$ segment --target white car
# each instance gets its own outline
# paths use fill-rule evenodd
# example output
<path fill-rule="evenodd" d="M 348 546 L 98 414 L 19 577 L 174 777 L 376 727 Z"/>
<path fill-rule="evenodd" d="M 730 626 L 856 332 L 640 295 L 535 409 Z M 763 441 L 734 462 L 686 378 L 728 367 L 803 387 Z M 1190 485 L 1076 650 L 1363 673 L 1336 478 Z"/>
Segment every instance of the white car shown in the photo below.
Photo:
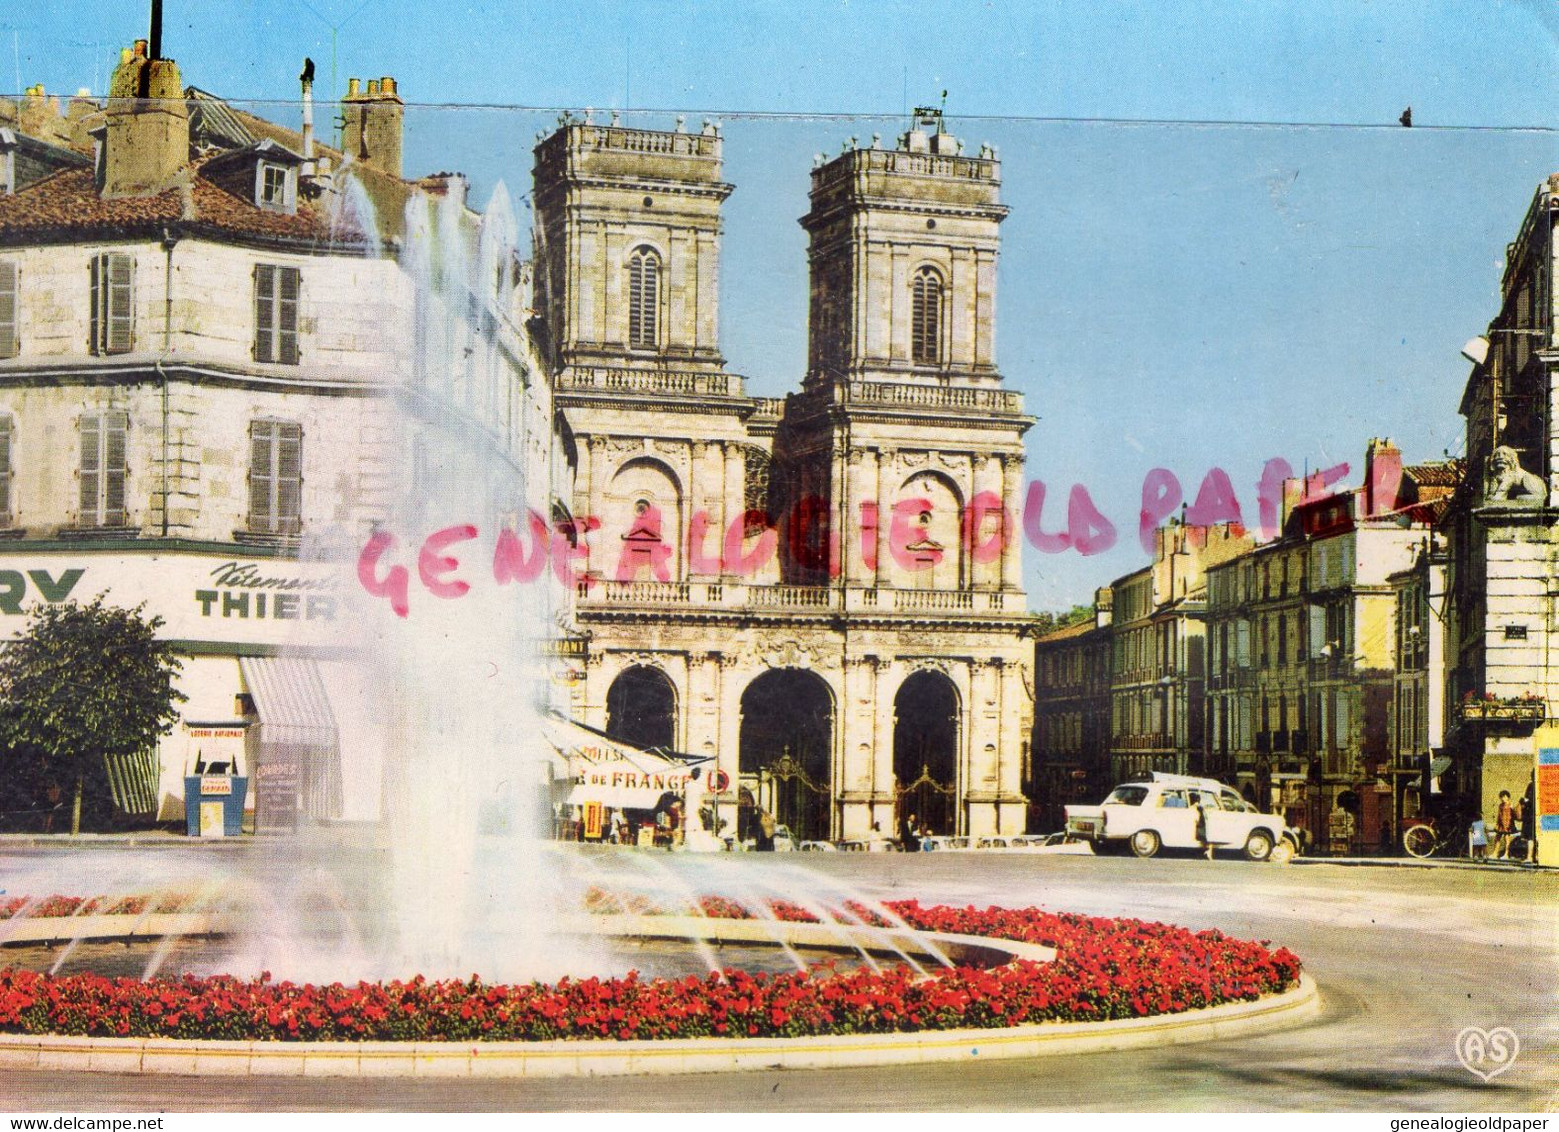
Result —
<path fill-rule="evenodd" d="M 1121 784 L 1098 806 L 1066 805 L 1067 834 L 1090 841 L 1096 850 L 1126 844 L 1137 857 L 1153 857 L 1161 847 L 1240 850 L 1251 860 L 1264 861 L 1280 846 L 1285 854 L 1297 851 L 1299 836 L 1276 815 L 1261 813 L 1230 787 L 1210 779 L 1153 772 L 1149 778 Z"/>

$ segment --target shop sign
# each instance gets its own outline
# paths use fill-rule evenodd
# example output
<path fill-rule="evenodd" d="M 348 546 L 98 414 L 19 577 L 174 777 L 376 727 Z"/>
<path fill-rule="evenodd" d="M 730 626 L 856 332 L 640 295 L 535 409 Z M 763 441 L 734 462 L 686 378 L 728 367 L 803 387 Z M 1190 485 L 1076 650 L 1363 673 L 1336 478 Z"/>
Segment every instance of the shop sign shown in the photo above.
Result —
<path fill-rule="evenodd" d="M 344 615 L 344 584 L 337 566 L 284 559 L 248 560 L 242 557 L 161 552 L 96 552 L 75 550 L 0 557 L 0 637 L 21 633 L 27 612 L 38 603 L 52 604 L 102 595 L 110 602 L 126 606 L 145 605 L 148 612 L 164 619 L 164 638 L 285 644 L 328 633 Z"/>

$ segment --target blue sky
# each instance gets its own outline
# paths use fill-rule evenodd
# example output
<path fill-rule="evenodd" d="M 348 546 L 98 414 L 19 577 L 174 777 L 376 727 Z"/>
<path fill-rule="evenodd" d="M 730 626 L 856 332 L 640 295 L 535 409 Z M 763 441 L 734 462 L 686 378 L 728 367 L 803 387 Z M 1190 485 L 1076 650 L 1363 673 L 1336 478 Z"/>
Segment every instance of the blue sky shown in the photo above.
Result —
<path fill-rule="evenodd" d="M 1080 481 L 1121 531 L 1116 549 L 1094 557 L 1026 555 L 1026 579 L 1036 609 L 1068 605 L 1141 562 L 1134 528 L 1144 472 L 1158 465 L 1175 471 L 1190 498 L 1210 466 L 1226 468 L 1250 521 L 1262 462 L 1280 454 L 1299 467 L 1359 460 L 1370 436 L 1391 435 L 1412 461 L 1460 451 L 1459 395 L 1468 368 L 1457 351 L 1495 312 L 1502 256 L 1541 178 L 1559 167 L 1552 89 L 1559 62 L 1559 5 L 1537 2 L 1141 3 L 734 2 L 443 4 L 374 0 L 166 3 L 165 46 L 190 82 L 235 100 L 292 100 L 303 54 L 316 59 L 321 88 L 335 77 L 394 74 L 408 102 L 407 172 L 463 169 L 482 198 L 502 178 L 518 198 L 528 189 L 531 141 L 561 107 L 631 108 L 642 123 L 666 127 L 675 112 L 723 119 L 730 198 L 723 270 L 723 344 L 731 366 L 763 395 L 793 389 L 804 367 L 805 243 L 799 227 L 813 152 L 837 153 L 847 137 L 899 133 L 906 104 L 946 99 L 954 132 L 999 146 L 1007 204 L 997 333 L 1000 365 L 1040 420 L 1029 436 L 1029 477 L 1045 480 L 1053 499 Z M 146 4 L 54 3 L 0 15 L 0 88 L 43 82 L 50 90 L 101 89 L 119 46 L 144 33 Z M 1395 125 L 1412 104 L 1415 128 Z M 260 108 L 285 120 L 295 107 Z"/>

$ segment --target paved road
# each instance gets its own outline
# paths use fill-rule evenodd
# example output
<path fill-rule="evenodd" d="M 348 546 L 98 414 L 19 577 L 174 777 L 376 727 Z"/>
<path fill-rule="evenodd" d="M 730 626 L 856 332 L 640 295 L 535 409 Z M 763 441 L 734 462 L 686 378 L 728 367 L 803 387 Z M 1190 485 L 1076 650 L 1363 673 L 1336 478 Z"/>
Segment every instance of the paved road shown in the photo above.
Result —
<path fill-rule="evenodd" d="M 492 1110 L 1197 1110 L 1530 1111 L 1559 1106 L 1559 875 L 1494 871 L 1252 865 L 1235 861 L 1105 859 L 1007 854 L 807 856 L 806 863 L 884 899 L 914 896 L 925 902 L 1027 904 L 1098 914 L 1127 914 L 1282 943 L 1298 952 L 1320 985 L 1326 1006 L 1319 1020 L 1281 1033 L 1192 1046 L 986 1064 L 531 1082 L 382 1082 L 138 1078 L 106 1074 L 0 1073 L 0 1109 L 67 1110 L 233 1109 Z M 1519 1034 L 1522 1050 L 1512 1069 L 1485 1085 L 1458 1065 L 1453 1044 L 1463 1027 L 1504 1025 Z M 742 863 L 755 870 L 789 865 L 781 858 L 751 857 Z"/>

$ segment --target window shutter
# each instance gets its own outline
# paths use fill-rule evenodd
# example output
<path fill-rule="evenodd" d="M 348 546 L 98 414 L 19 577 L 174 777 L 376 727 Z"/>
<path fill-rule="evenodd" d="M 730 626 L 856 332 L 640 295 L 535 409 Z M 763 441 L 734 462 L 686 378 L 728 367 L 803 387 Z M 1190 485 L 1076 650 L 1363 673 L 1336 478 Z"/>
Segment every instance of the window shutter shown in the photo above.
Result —
<path fill-rule="evenodd" d="M 80 464 L 79 523 L 84 526 L 99 525 L 101 521 L 99 487 L 101 480 L 101 419 L 96 415 L 84 415 L 80 420 Z"/>
<path fill-rule="evenodd" d="M 90 262 L 90 309 L 89 349 L 93 354 L 100 354 L 104 352 L 103 328 L 105 324 L 104 301 L 105 256 L 100 255 L 92 258 Z"/>
<path fill-rule="evenodd" d="M 276 505 L 277 533 L 292 535 L 301 531 L 301 426 L 294 423 L 277 425 Z"/>
<path fill-rule="evenodd" d="M 102 473 L 104 509 L 103 520 L 104 526 L 117 527 L 126 525 L 126 511 L 125 486 L 127 467 L 127 442 L 128 414 L 122 411 L 104 413 L 103 437 L 104 453 Z"/>
<path fill-rule="evenodd" d="M 108 323 L 106 353 L 128 353 L 133 347 L 133 300 L 134 260 L 130 255 L 112 253 L 107 256 L 107 293 Z"/>
<path fill-rule="evenodd" d="M 14 423 L 12 417 L 4 416 L 0 418 L 0 526 L 10 526 L 13 518 L 11 493 L 12 489 L 12 444 Z"/>
<path fill-rule="evenodd" d="M 259 362 L 275 361 L 274 338 L 276 321 L 275 316 L 275 266 L 257 263 L 254 270 L 255 286 L 255 336 L 254 357 Z"/>
<path fill-rule="evenodd" d="M 0 261 L 0 358 L 11 358 L 19 354 L 19 290 L 18 285 L 19 267 L 13 262 Z"/>
<path fill-rule="evenodd" d="M 275 480 L 273 464 L 274 438 L 274 422 L 256 421 L 251 424 L 250 504 L 249 527 L 258 532 L 273 532 L 275 525 L 274 521 L 273 496 Z"/>
<path fill-rule="evenodd" d="M 278 360 L 284 364 L 295 365 L 299 362 L 298 341 L 298 313 L 300 282 L 299 269 L 291 267 L 277 268 L 277 290 L 276 321 L 278 329 Z"/>
<path fill-rule="evenodd" d="M 635 347 L 654 347 L 658 342 L 659 259 L 650 249 L 639 249 L 631 257 L 629 267 L 629 345 Z"/>

